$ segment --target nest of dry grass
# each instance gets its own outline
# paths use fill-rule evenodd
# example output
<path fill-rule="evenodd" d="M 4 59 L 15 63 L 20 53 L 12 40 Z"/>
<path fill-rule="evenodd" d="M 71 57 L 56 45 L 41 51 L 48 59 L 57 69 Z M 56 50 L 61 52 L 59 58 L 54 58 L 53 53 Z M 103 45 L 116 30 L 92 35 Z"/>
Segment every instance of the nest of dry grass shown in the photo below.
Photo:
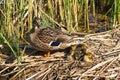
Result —
<path fill-rule="evenodd" d="M 8 80 L 6 79 L 15 80 L 24 80 L 22 79 L 29 80 L 96 80 L 115 79 L 119 80 L 120 78 L 120 28 L 116 29 L 100 33 L 93 34 L 89 34 L 84 37 L 84 45 L 85 43 L 88 47 L 88 49 L 87 50 L 91 52 L 94 56 L 94 62 L 92 63 L 87 62 L 83 61 L 71 60 L 66 60 L 60 57 L 61 56 L 63 56 L 61 51 L 54 54 L 50 55 L 52 56 L 48 58 L 43 58 L 42 56 L 38 55 L 25 55 L 22 59 L 21 65 L 20 63 L 18 66 L 17 61 L 14 61 L 10 63 L 5 63 L 6 59 L 8 59 L 8 58 L 4 53 L 3 55 L 1 51 L 0 57 L 1 61 L 0 68 L 0 80 Z M 57 55 L 59 57 L 54 57 Z"/>

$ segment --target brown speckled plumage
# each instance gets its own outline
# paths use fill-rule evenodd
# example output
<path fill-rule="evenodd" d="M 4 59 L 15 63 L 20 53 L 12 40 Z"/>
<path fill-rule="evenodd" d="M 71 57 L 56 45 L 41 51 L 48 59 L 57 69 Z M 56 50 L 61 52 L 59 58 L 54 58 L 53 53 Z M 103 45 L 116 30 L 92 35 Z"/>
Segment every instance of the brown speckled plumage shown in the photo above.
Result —
<path fill-rule="evenodd" d="M 39 21 L 33 20 L 33 27 L 28 34 L 27 39 L 27 40 L 30 44 L 30 45 L 39 51 L 47 52 L 48 53 L 43 56 L 50 56 L 50 51 L 63 49 L 67 49 L 66 48 L 71 46 L 72 45 L 78 44 L 80 43 L 75 41 L 74 43 L 74 38 L 70 36 L 66 33 L 62 31 L 59 29 L 48 27 L 41 29 L 41 28 L 38 22 Z M 38 28 L 39 26 L 40 28 Z"/>
<path fill-rule="evenodd" d="M 36 49 L 40 51 L 49 51 L 57 49 L 60 49 L 56 46 L 51 46 L 50 43 L 53 42 L 58 42 L 56 41 L 63 43 L 67 42 L 73 38 L 71 37 L 59 30 L 57 30 L 53 28 L 48 27 L 46 28 L 40 29 L 36 27 L 33 27 L 29 33 L 28 37 L 28 41 L 31 45 L 32 46 Z"/>

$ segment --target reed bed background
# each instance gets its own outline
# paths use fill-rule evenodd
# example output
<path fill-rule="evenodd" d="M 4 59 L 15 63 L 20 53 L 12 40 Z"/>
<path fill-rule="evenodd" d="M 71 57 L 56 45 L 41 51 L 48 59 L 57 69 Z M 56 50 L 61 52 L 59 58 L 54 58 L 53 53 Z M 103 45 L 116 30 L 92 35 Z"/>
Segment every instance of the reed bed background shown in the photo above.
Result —
<path fill-rule="evenodd" d="M 57 26 L 60 27 L 64 27 L 70 32 L 89 32 L 90 28 L 90 16 L 91 14 L 94 21 L 95 19 L 99 17 L 98 14 L 100 14 L 102 15 L 101 20 L 104 20 L 106 17 L 107 15 L 107 19 L 109 16 L 109 20 L 110 22 L 109 27 L 110 27 L 114 26 L 120 23 L 120 1 L 118 0 L 76 0 L 0 0 L 0 45 L 6 44 L 11 50 L 18 61 L 20 64 L 20 59 L 22 56 L 24 52 L 19 50 L 19 44 L 24 43 L 25 43 L 25 39 L 24 38 L 29 31 L 32 27 L 32 20 L 35 16 L 36 17 L 40 18 L 41 22 L 41 26 L 44 27 L 48 26 L 53 27 Z"/>

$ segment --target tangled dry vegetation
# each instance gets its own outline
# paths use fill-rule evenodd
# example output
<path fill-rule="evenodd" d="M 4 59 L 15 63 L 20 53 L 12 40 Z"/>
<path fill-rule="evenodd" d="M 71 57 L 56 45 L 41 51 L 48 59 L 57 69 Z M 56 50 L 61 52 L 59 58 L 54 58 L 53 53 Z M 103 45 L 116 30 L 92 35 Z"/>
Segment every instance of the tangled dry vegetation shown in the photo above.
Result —
<path fill-rule="evenodd" d="M 83 37 L 84 39 L 82 42 L 86 44 L 88 47 L 88 49 L 87 50 L 91 52 L 94 56 L 94 62 L 92 63 L 87 62 L 83 61 L 71 60 L 66 60 L 60 57 L 65 53 L 61 52 L 57 52 L 51 55 L 52 56 L 48 58 L 44 58 L 40 55 L 40 51 L 37 55 L 30 54 L 32 55 L 25 55 L 22 59 L 22 61 L 20 65 L 17 64 L 17 61 L 13 60 L 13 62 L 6 63 L 9 61 L 8 56 L 2 53 L 2 49 L 1 48 L 0 59 L 1 59 L 0 64 L 0 80 L 9 80 L 7 79 L 14 80 L 107 80 L 105 79 L 109 80 L 114 79 L 119 80 L 120 78 L 120 28 L 119 28 L 100 33 L 90 34 L 86 35 Z"/>

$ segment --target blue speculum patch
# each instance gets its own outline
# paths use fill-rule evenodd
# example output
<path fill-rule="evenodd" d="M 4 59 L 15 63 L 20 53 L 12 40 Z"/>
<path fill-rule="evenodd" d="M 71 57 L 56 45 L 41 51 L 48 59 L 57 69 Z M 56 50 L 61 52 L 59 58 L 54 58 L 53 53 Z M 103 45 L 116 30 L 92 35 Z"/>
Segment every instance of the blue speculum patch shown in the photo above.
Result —
<path fill-rule="evenodd" d="M 51 46 L 59 46 L 61 42 L 53 42 L 52 41 Z"/>

